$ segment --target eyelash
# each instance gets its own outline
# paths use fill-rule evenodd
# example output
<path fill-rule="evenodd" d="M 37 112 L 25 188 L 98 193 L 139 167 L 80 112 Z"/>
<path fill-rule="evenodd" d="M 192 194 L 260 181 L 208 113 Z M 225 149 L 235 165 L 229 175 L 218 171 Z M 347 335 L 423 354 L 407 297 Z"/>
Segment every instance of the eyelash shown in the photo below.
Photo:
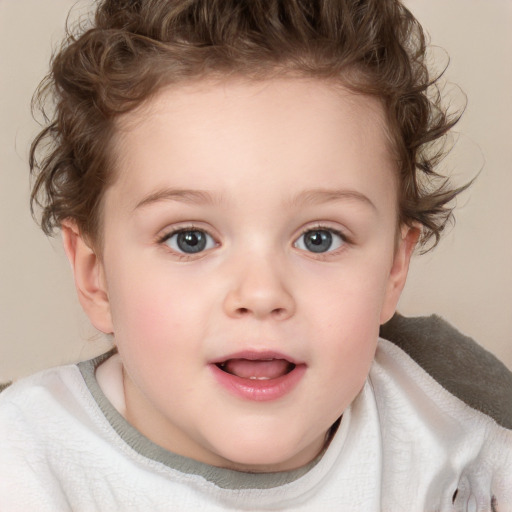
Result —
<path fill-rule="evenodd" d="M 344 242 L 349 242 L 348 238 L 346 234 L 340 230 L 327 225 L 319 224 L 315 224 L 311 226 L 308 226 L 302 230 L 299 236 L 301 236 L 308 232 L 315 231 L 327 231 L 335 234 L 341 237 Z"/>
<path fill-rule="evenodd" d="M 305 234 L 316 231 L 323 231 L 331 233 L 337 236 L 341 239 L 342 243 L 341 247 L 323 252 L 308 251 L 303 249 L 299 249 L 310 254 L 314 255 L 314 257 L 322 259 L 337 254 L 344 249 L 346 245 L 351 243 L 350 239 L 344 233 L 337 229 L 324 225 L 319 224 L 317 225 L 309 226 L 302 230 L 293 243 L 295 248 L 297 243 Z M 182 233 L 198 231 L 204 233 L 215 241 L 215 237 L 207 230 L 202 227 L 191 225 L 187 225 L 170 231 L 158 237 L 156 241 L 158 245 L 165 245 L 174 236 Z M 195 254 L 176 251 L 167 245 L 167 249 L 173 253 L 179 260 L 188 260 L 208 252 L 208 250 L 202 250 Z"/>
<path fill-rule="evenodd" d="M 203 250 L 195 254 L 193 253 L 189 253 L 179 252 L 173 249 L 166 244 L 172 237 L 181 233 L 193 232 L 196 231 L 204 233 L 212 239 L 218 246 L 218 242 L 216 242 L 216 238 L 207 230 L 203 227 L 192 225 L 187 225 L 182 227 L 176 228 L 169 231 L 160 236 L 156 238 L 156 243 L 160 245 L 167 245 L 167 250 L 173 253 L 174 256 L 180 260 L 189 260 L 192 258 L 200 256 L 209 251 Z"/>
<path fill-rule="evenodd" d="M 294 246 L 304 235 L 311 232 L 320 231 L 325 231 L 333 234 L 339 237 L 343 243 L 342 243 L 341 247 L 329 251 L 316 253 L 312 251 L 306 251 L 311 254 L 312 254 L 317 258 L 324 259 L 330 256 L 337 255 L 340 251 L 344 250 L 345 246 L 351 244 L 351 241 L 347 235 L 341 231 L 332 227 L 320 224 L 316 225 L 308 226 L 301 231 L 298 237 L 295 238 Z"/>

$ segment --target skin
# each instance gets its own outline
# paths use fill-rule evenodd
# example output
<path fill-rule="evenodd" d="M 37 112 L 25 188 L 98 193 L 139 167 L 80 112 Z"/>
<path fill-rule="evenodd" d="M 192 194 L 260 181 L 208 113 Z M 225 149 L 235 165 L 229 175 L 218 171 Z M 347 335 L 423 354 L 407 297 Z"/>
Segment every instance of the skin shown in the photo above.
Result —
<path fill-rule="evenodd" d="M 166 449 L 212 465 L 250 471 L 280 471 L 299 467 L 311 461 L 323 448 L 328 430 L 362 389 L 375 354 L 379 325 L 391 318 L 406 278 L 410 257 L 418 236 L 418 229 L 397 226 L 397 200 L 396 165 L 390 152 L 383 111 L 377 100 L 355 94 L 321 81 L 295 78 L 264 81 L 203 82 L 164 90 L 144 107 L 121 118 L 116 143 L 120 173 L 106 192 L 103 205 L 103 245 L 100 253 L 88 245 L 72 221 L 63 224 L 64 245 L 73 267 L 79 298 L 92 323 L 103 332 L 113 334 L 124 367 L 125 418 L 149 438 Z M 246 350 L 278 352 L 305 365 L 305 373 L 292 390 L 276 400 L 256 401 L 233 395 L 213 376 L 211 363 Z M 206 250 L 193 254 L 182 254 L 172 233 L 180 229 L 199 230 L 208 234 Z M 333 245 L 320 254 L 310 251 L 302 234 L 320 229 L 333 235 Z"/>

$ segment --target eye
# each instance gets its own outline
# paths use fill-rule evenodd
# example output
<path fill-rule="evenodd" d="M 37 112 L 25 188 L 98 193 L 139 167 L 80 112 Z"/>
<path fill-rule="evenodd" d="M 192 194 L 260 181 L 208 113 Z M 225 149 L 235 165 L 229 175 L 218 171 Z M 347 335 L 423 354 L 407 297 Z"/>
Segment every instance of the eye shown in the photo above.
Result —
<path fill-rule="evenodd" d="M 328 229 L 317 229 L 312 229 L 304 232 L 293 245 L 299 249 L 315 253 L 323 253 L 335 250 L 341 247 L 345 242 L 345 237 L 340 233 L 334 230 Z"/>
<path fill-rule="evenodd" d="M 216 243 L 212 237 L 207 233 L 205 231 L 192 229 L 183 230 L 177 231 L 166 236 L 162 242 L 167 245 L 176 252 L 188 254 L 195 254 L 215 247 Z"/>

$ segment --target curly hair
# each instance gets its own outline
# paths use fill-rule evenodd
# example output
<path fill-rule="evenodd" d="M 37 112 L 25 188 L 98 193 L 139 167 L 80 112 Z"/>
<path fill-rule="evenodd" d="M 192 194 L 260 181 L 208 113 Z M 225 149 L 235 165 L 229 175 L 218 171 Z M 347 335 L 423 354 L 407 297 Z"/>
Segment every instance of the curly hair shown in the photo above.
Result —
<path fill-rule="evenodd" d="M 426 64 L 426 37 L 420 24 L 398 0 L 103 0 L 98 3 L 92 26 L 75 34 L 69 32 L 66 41 L 52 59 L 51 70 L 33 98 L 42 103 L 50 96 L 53 101 L 54 113 L 30 147 L 30 165 L 34 180 L 31 198 L 32 213 L 41 208 L 40 225 L 50 235 L 66 218 L 74 219 L 83 234 L 94 242 L 100 233 L 102 196 L 116 172 L 111 149 L 117 118 L 146 102 L 165 86 L 212 76 L 224 77 L 237 76 L 259 79 L 285 75 L 334 80 L 354 91 L 378 97 L 384 106 L 398 165 L 399 185 L 399 221 L 406 224 L 421 223 L 423 248 L 431 240 L 436 245 L 445 226 L 452 216 L 451 202 L 464 187 L 454 188 L 436 170 L 442 152 L 434 149 L 434 142 L 441 140 L 460 116 L 450 115 L 441 104 L 437 77 L 432 78 Z"/>

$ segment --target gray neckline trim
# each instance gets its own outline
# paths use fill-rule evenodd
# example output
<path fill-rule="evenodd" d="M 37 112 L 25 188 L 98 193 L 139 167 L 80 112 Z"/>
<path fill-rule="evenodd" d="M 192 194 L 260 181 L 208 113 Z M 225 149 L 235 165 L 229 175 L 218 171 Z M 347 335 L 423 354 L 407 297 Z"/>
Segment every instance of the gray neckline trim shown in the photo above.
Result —
<path fill-rule="evenodd" d="M 96 379 L 95 372 L 98 367 L 116 352 L 115 349 L 93 359 L 82 362 L 77 365 L 88 389 L 103 414 L 112 427 L 122 440 L 140 455 L 186 474 L 199 476 L 221 488 L 234 490 L 243 489 L 272 489 L 296 481 L 310 471 L 321 459 L 325 451 L 319 454 L 315 459 L 305 466 L 291 471 L 268 473 L 249 473 L 211 466 L 168 451 L 152 442 L 127 422 L 123 416 L 119 413 L 105 396 Z"/>

